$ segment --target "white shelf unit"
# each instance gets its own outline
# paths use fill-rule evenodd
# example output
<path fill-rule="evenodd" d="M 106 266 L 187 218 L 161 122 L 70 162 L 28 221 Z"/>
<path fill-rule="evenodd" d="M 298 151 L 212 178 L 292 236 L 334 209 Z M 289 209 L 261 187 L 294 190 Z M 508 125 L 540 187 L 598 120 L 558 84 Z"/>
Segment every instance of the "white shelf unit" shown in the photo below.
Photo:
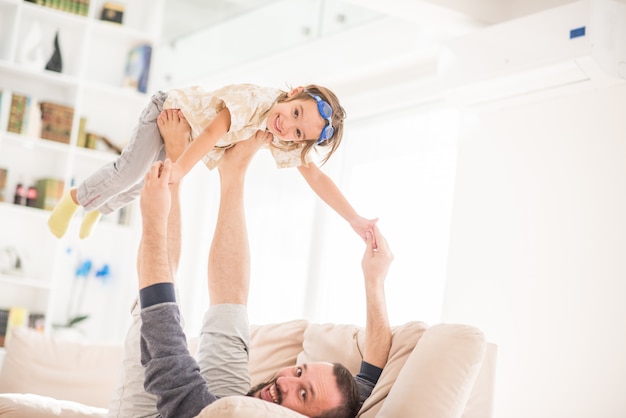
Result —
<path fill-rule="evenodd" d="M 122 85 L 129 51 L 137 45 L 148 44 L 152 46 L 152 63 L 154 68 L 159 41 L 164 0 L 124 0 L 115 2 L 124 6 L 123 24 L 103 21 L 100 17 L 105 0 L 91 0 L 87 17 L 21 0 L 0 0 L 0 167 L 8 171 L 0 205 L 0 251 L 9 246 L 18 250 L 23 268 L 19 273 L 0 272 L 0 310 L 18 305 L 46 316 L 46 330 L 53 330 L 52 324 L 64 323 L 73 315 L 88 314 L 89 318 L 81 329 L 86 338 L 97 340 L 119 340 L 125 329 L 119 329 L 118 322 L 128 310 L 129 289 L 134 283 L 136 248 L 138 237 L 138 209 L 135 203 L 131 209 L 131 225 L 119 225 L 117 212 L 100 221 L 93 236 L 85 240 L 77 239 L 82 214 L 74 217 L 65 237 L 58 240 L 47 229 L 48 211 L 12 204 L 17 183 L 28 186 L 43 178 L 55 178 L 63 181 L 66 190 L 92 173 L 103 164 L 114 159 L 117 154 L 100 146 L 96 150 L 79 147 L 77 143 L 80 119 L 86 118 L 86 131 L 103 136 L 121 148 L 126 144 L 141 112 L 149 101 L 150 83 L 146 94 Z M 69 144 L 42 139 L 36 129 L 22 135 L 7 131 L 12 93 L 30 96 L 38 102 L 49 102 L 72 107 L 74 111 Z M 46 70 L 45 66 L 52 53 L 54 37 L 58 33 L 63 66 L 61 73 Z M 84 260 L 91 260 L 94 266 L 86 279 L 76 278 L 76 268 Z M 94 271 L 102 269 L 107 264 L 111 275 L 94 278 Z"/>

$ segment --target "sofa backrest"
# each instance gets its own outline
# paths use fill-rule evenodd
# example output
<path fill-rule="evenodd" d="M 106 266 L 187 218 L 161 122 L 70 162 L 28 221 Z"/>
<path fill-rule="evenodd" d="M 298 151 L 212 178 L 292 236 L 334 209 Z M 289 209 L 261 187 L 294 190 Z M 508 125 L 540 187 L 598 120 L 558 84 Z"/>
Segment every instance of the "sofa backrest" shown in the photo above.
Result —
<path fill-rule="evenodd" d="M 483 333 L 475 327 L 459 324 L 440 324 L 430 327 L 420 322 L 411 322 L 401 326 L 393 327 L 392 345 L 389 360 L 372 394 L 359 413 L 359 418 L 392 418 L 400 417 L 423 418 L 491 418 L 493 414 L 493 392 L 496 346 L 486 342 Z M 282 367 L 314 361 L 337 361 L 347 366 L 353 373 L 357 373 L 363 353 L 364 329 L 351 325 L 321 324 L 310 324 L 302 321 L 288 323 L 253 327 L 250 368 L 253 385 L 271 378 L 276 370 Z M 240 396 L 222 399 L 206 408 L 196 418 L 267 418 L 272 417 L 305 418 L 299 414 L 261 400 Z M 273 346 L 279 347 L 274 352 Z"/>
<path fill-rule="evenodd" d="M 112 390 L 117 382 L 123 351 L 120 345 L 91 344 L 62 340 L 24 327 L 14 329 L 6 347 L 6 353 L 0 372 L 0 393 L 29 393 L 78 402 L 92 406 L 107 408 L 110 400 Z"/>

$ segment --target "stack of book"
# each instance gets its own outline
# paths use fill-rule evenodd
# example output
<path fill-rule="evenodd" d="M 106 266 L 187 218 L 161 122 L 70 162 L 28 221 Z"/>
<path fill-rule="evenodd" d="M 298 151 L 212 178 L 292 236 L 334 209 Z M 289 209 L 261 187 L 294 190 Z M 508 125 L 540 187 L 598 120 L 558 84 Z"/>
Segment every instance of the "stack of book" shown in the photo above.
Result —
<path fill-rule="evenodd" d="M 71 135 L 74 112 L 72 107 L 49 102 L 43 102 L 39 103 L 32 97 L 22 94 L 13 93 L 11 99 L 11 106 L 9 112 L 7 131 L 18 134 L 36 136 L 41 136 L 41 138 L 69 144 Z"/>
<path fill-rule="evenodd" d="M 88 16 L 89 6 L 90 0 L 26 0 L 27 2 L 34 3 L 44 6 L 84 16 Z"/>
<path fill-rule="evenodd" d="M 41 138 L 69 144 L 70 140 L 74 110 L 72 107 L 62 105 L 48 102 L 40 102 L 42 125 L 41 130 Z"/>

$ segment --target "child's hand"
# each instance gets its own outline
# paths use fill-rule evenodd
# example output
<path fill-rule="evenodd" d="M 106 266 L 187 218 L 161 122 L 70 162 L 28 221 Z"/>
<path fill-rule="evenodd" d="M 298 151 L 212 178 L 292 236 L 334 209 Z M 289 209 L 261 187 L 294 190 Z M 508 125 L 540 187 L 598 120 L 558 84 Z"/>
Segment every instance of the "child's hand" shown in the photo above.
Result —
<path fill-rule="evenodd" d="M 169 184 L 172 184 L 180 182 L 184 176 L 184 172 L 181 167 L 177 163 L 173 163 L 171 167 L 171 172 L 169 178 Z"/>
<path fill-rule="evenodd" d="M 370 232 L 373 238 L 373 248 L 375 249 L 377 248 L 377 244 L 375 239 L 374 228 L 377 222 L 378 222 L 378 218 L 372 219 L 368 219 L 358 216 L 350 221 L 350 225 L 357 234 L 365 241 L 367 240 L 367 232 Z"/>

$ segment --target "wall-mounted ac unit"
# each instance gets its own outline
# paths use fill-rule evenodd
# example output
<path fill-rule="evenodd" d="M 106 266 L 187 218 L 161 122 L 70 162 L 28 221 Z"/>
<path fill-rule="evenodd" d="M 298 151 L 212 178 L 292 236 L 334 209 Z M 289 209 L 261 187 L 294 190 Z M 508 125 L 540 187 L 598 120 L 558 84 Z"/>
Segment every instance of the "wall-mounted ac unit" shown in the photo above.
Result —
<path fill-rule="evenodd" d="M 535 97 L 539 94 L 558 94 L 576 89 L 594 88 L 626 82 L 626 0 L 583 0 L 482 29 L 465 36 L 446 42 L 441 52 L 439 74 L 446 96 L 454 102 L 470 106 L 494 103 L 502 100 Z"/>

